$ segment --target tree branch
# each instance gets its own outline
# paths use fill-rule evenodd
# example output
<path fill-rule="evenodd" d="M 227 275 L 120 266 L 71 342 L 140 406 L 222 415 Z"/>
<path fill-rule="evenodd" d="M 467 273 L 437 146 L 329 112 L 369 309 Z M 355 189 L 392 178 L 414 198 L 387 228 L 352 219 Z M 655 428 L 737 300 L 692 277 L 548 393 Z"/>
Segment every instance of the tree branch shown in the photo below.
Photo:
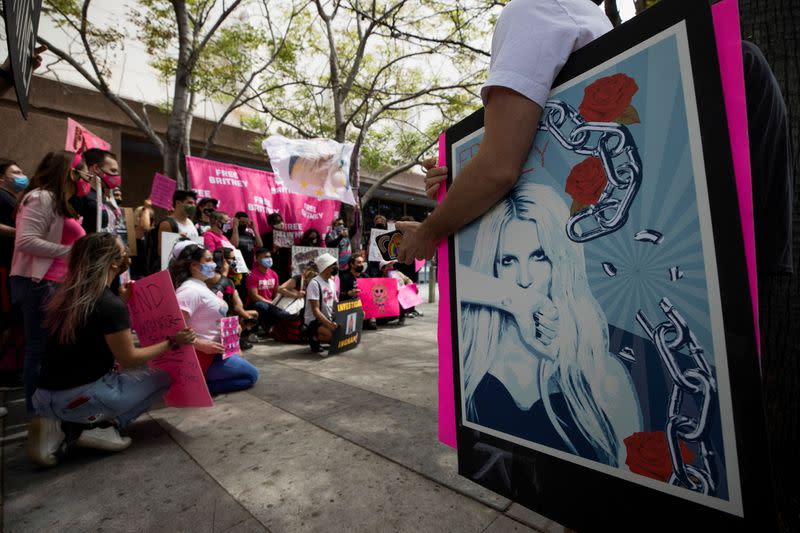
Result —
<path fill-rule="evenodd" d="M 438 142 L 438 138 L 429 143 L 423 150 L 421 150 L 414 160 L 403 165 L 397 167 L 387 172 L 378 179 L 365 193 L 362 197 L 361 200 L 362 205 L 366 205 L 380 188 L 384 184 L 396 176 L 421 163 L 421 160 L 424 154 L 434 146 Z"/>

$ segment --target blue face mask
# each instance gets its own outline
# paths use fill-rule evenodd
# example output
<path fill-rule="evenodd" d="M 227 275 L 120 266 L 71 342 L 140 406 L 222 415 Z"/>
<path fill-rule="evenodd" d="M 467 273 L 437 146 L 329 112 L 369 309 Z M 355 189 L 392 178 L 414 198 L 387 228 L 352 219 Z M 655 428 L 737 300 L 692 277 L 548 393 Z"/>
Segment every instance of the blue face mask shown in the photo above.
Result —
<path fill-rule="evenodd" d="M 210 278 L 215 275 L 216 271 L 216 263 L 212 262 L 210 263 L 200 263 L 200 269 L 201 275 L 206 279 Z"/>
<path fill-rule="evenodd" d="M 260 263 L 261 265 L 266 268 L 271 268 L 273 264 L 273 260 L 271 257 L 261 258 Z"/>
<path fill-rule="evenodd" d="M 12 186 L 17 193 L 25 189 L 29 185 L 30 181 L 28 177 L 24 175 L 18 175 L 13 177 Z"/>

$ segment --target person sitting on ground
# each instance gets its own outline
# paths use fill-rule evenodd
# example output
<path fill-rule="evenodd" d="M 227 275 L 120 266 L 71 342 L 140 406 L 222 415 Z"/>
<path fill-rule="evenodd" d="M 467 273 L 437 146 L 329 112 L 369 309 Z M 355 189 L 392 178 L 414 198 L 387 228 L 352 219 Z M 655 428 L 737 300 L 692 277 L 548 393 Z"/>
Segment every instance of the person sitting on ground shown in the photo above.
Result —
<path fill-rule="evenodd" d="M 213 259 L 212 253 L 199 245 L 187 245 L 181 252 L 177 260 L 171 265 L 169 270 L 175 287 L 177 287 L 176 295 L 186 323 L 196 332 L 197 338 L 194 343 L 200 365 L 204 373 L 210 394 L 219 394 L 251 388 L 256 382 L 259 375 L 258 370 L 248 361 L 237 355 L 222 359 L 224 348 L 221 342 L 221 334 L 220 319 L 228 314 L 228 305 L 207 287 L 206 281 L 215 275 L 217 266 Z"/>
<path fill-rule="evenodd" d="M 258 311 L 260 322 L 264 330 L 264 334 L 268 336 L 270 330 L 278 321 L 292 319 L 292 315 L 272 303 L 277 294 L 280 282 L 277 273 L 272 269 L 273 261 L 269 250 L 262 248 L 256 251 L 256 261 L 254 270 L 248 275 L 246 282 L 248 299 L 247 308 Z"/>
<path fill-rule="evenodd" d="M 348 263 L 348 270 L 340 272 L 340 285 L 339 300 L 342 301 L 353 299 L 358 299 L 360 296 L 360 291 L 358 287 L 357 280 L 361 278 L 366 278 L 366 265 L 362 254 L 353 254 Z M 377 330 L 376 323 L 374 319 L 364 319 L 363 326 L 363 330 Z"/>
<path fill-rule="evenodd" d="M 315 264 L 319 273 L 309 284 L 306 293 L 306 302 L 304 316 L 309 338 L 309 344 L 312 351 L 318 353 L 323 350 L 321 343 L 329 343 L 332 337 L 333 331 L 339 326 L 332 320 L 334 306 L 337 300 L 337 296 L 335 284 L 332 278 L 338 274 L 338 262 L 331 254 L 324 253 L 315 259 Z"/>
<path fill-rule="evenodd" d="M 203 233 L 204 244 L 207 249 L 211 250 L 215 250 L 219 248 L 226 248 L 231 250 L 235 250 L 239 243 L 239 232 L 233 232 L 230 242 L 224 233 L 224 229 L 229 222 L 229 217 L 226 213 L 219 211 L 214 211 L 208 216 L 210 224 L 209 229 Z"/>
<path fill-rule="evenodd" d="M 231 248 L 219 248 L 213 252 L 214 261 L 217 267 L 213 276 L 206 281 L 207 286 L 219 297 L 223 299 L 228 306 L 228 316 L 238 316 L 244 330 L 240 338 L 240 348 L 244 351 L 253 347 L 252 343 L 247 341 L 244 329 L 248 322 L 258 320 L 258 312 L 254 310 L 246 311 L 233 282 L 228 273 L 236 268 L 236 259 Z"/>
<path fill-rule="evenodd" d="M 304 312 L 306 288 L 313 278 L 317 276 L 316 267 L 310 266 L 300 275 L 294 276 L 278 287 L 277 292 L 279 296 L 274 302 L 294 317 L 290 320 L 283 320 L 274 325 L 271 332 L 272 338 L 279 342 L 295 343 L 304 341 Z"/>
<path fill-rule="evenodd" d="M 397 270 L 395 268 L 397 261 L 395 260 L 389 261 L 381 260 L 379 264 L 380 265 L 381 277 L 396 279 L 398 289 L 406 285 L 411 283 L 411 280 L 406 276 Z M 398 325 L 404 325 L 406 319 L 407 311 L 400 306 L 400 314 L 398 318 Z M 378 319 L 378 324 L 388 323 L 390 321 L 395 319 L 390 317 L 389 317 L 387 318 Z"/>
<path fill-rule="evenodd" d="M 112 234 L 101 232 L 82 237 L 73 244 L 67 276 L 55 292 L 46 307 L 44 324 L 50 336 L 46 348 L 38 387 L 33 397 L 36 415 L 31 422 L 28 435 L 28 456 L 36 465 L 49 466 L 56 464 L 61 454 L 72 445 L 119 452 L 131 444 L 130 437 L 121 437 L 118 431 L 144 412 L 170 388 L 170 376 L 163 371 L 143 368 L 147 362 L 173 347 L 193 343 L 196 337 L 190 328 L 181 329 L 175 337 L 166 337 L 159 343 L 139 348 L 135 346 L 126 305 L 130 285 L 121 287 L 121 298 L 110 290 L 111 282 L 128 268 L 129 261 L 122 243 Z M 125 370 L 119 371 L 114 367 L 117 363 Z"/>

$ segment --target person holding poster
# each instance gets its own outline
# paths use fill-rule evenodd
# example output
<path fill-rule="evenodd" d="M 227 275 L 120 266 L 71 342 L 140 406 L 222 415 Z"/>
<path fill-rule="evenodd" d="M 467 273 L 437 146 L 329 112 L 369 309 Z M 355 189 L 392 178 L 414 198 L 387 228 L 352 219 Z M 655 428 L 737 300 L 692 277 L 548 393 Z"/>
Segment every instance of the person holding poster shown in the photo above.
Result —
<path fill-rule="evenodd" d="M 247 389 L 253 386 L 258 378 L 258 370 L 249 362 L 236 354 L 223 360 L 224 347 L 221 343 L 220 319 L 228 315 L 228 304 L 208 288 L 206 281 L 215 275 L 217 266 L 210 251 L 198 245 L 187 245 L 178 258 L 170 267 L 170 272 L 176 291 L 177 299 L 186 322 L 198 334 L 194 345 L 211 394 L 219 394 Z"/>
<path fill-rule="evenodd" d="M 415 259 L 428 259 L 433 256 L 437 242 L 455 232 L 490 209 L 514 187 L 520 175 L 538 127 L 541 114 L 556 76 L 572 53 L 612 29 L 612 25 L 601 9 L 586 0 L 517 0 L 504 7 L 497 22 L 493 36 L 488 79 L 480 90 L 485 109 L 485 133 L 477 153 L 460 172 L 443 201 L 425 222 L 400 222 L 396 228 L 405 234 L 398 251 L 398 259 L 405 263 L 413 263 Z M 435 197 L 444 175 L 438 170 L 426 184 L 427 193 Z M 431 170 L 434 164 L 428 161 L 426 166 Z M 601 0 L 592 0 L 599 5 Z"/>
<path fill-rule="evenodd" d="M 191 238 L 200 236 L 193 220 L 197 209 L 196 204 L 197 200 L 197 196 L 194 191 L 182 190 L 176 190 L 173 196 L 173 207 L 172 214 L 161 222 L 158 227 L 157 249 L 160 254 L 161 244 L 161 233 L 166 232 L 178 233 L 183 237 Z"/>
<path fill-rule="evenodd" d="M 304 321 L 307 327 L 311 351 L 318 353 L 323 351 L 321 344 L 330 342 L 333 332 L 338 326 L 333 320 L 333 311 L 334 305 L 338 301 L 335 284 L 332 278 L 338 274 L 338 261 L 329 254 L 321 254 L 315 261 L 317 270 L 320 274 L 309 283 L 306 293 L 306 303 L 304 315 Z"/>
<path fill-rule="evenodd" d="M 90 184 L 90 188 L 83 194 L 82 189 L 71 201 L 75 209 L 83 218 L 82 225 L 87 234 L 96 232 L 98 228 L 97 222 L 98 202 L 101 202 L 101 219 L 99 227 L 103 231 L 114 233 L 116 229 L 116 205 L 112 204 L 110 198 L 110 190 L 120 186 L 121 180 L 118 162 L 115 155 L 109 151 L 98 148 L 91 148 L 82 153 L 81 160 L 87 170 L 88 174 L 94 178 Z M 101 183 L 101 188 L 103 192 L 103 197 L 98 199 L 95 187 L 98 179 Z"/>
<path fill-rule="evenodd" d="M 50 336 L 43 361 L 39 385 L 33 397 L 36 416 L 32 419 L 28 435 L 28 454 L 31 461 L 40 466 L 52 466 L 58 462 L 63 443 L 109 451 L 121 451 L 131 444 L 130 437 L 121 437 L 118 431 L 144 412 L 169 389 L 171 379 L 165 372 L 153 369 L 115 370 L 117 363 L 124 369 L 142 366 L 175 345 L 193 344 L 196 334 L 189 328 L 180 329 L 177 335 L 147 347 L 137 348 L 134 343 L 127 306 L 128 287 L 121 287 L 119 297 L 110 290 L 111 282 L 127 270 L 130 261 L 123 246 L 115 236 L 107 233 L 94 233 L 83 237 L 73 244 L 67 275 L 46 306 L 44 324 Z"/>
<path fill-rule="evenodd" d="M 357 282 L 358 278 L 366 277 L 366 266 L 364 258 L 361 254 L 357 253 L 350 256 L 348 263 L 348 269 L 340 273 L 340 283 L 339 300 L 341 301 L 360 298 L 360 291 Z M 363 320 L 363 330 L 376 330 L 377 326 L 374 318 Z"/>
<path fill-rule="evenodd" d="M 267 220 L 270 230 L 261 236 L 263 247 L 271 251 L 274 264 L 273 268 L 278 275 L 280 281 L 287 281 L 291 276 L 291 247 L 284 247 L 280 245 L 274 237 L 276 230 L 283 231 L 285 227 L 285 223 L 282 216 L 276 212 L 267 216 Z"/>

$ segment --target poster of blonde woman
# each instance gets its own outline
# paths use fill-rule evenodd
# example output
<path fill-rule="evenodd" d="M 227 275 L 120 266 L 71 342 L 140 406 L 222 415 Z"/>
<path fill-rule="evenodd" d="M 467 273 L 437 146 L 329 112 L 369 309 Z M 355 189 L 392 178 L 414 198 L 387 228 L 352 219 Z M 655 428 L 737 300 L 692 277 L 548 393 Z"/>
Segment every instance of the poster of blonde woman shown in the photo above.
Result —
<path fill-rule="evenodd" d="M 517 185 L 492 209 L 450 239 L 451 298 L 459 467 L 464 476 L 580 531 L 615 525 L 625 531 L 636 524 L 607 513 L 610 505 L 675 512 L 665 523 L 716 523 L 730 531 L 752 523 L 769 501 L 756 487 L 767 475 L 743 460 L 744 452 L 763 453 L 764 438 L 760 407 L 758 364 L 734 177 L 721 100 L 714 48 L 702 49 L 709 38 L 697 29 L 711 21 L 706 8 L 684 10 L 669 1 L 663 9 L 624 31 L 616 31 L 574 54 L 560 75 L 543 110 L 537 134 Z M 453 182 L 478 149 L 483 135 L 483 115 L 481 110 L 447 131 L 447 161 Z M 587 510 L 580 519 L 575 506 Z"/>

